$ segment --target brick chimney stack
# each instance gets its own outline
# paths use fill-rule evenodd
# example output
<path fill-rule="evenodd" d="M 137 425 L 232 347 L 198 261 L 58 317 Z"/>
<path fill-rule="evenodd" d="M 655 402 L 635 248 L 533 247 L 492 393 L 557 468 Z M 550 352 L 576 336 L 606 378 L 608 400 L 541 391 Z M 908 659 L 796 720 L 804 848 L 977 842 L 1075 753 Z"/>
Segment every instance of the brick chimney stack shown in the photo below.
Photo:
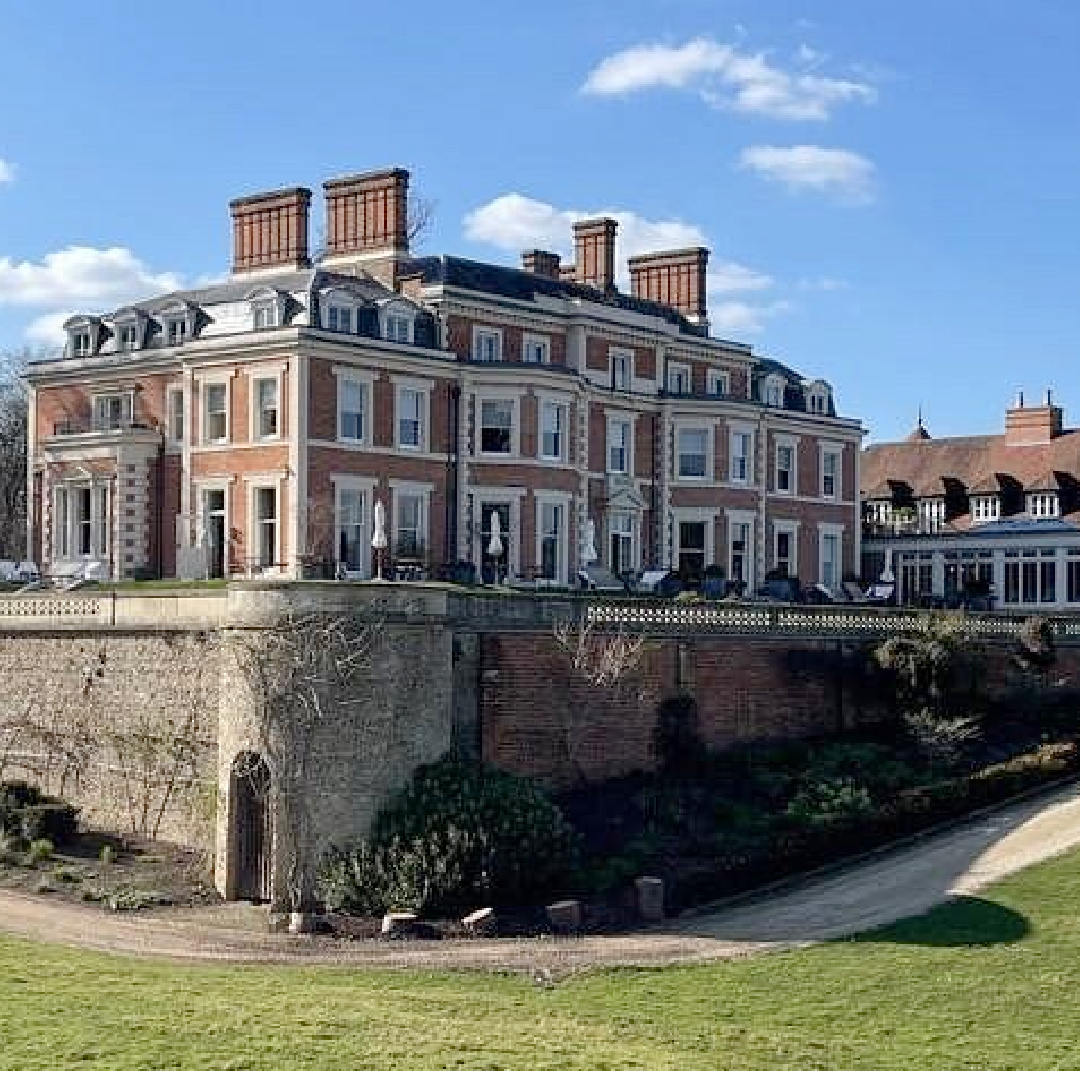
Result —
<path fill-rule="evenodd" d="M 575 223 L 573 227 L 575 240 L 575 271 L 577 281 L 605 292 L 614 290 L 615 242 L 617 222 L 610 218 L 598 218 Z"/>
<path fill-rule="evenodd" d="M 323 183 L 326 205 L 326 243 L 324 264 L 346 272 L 367 271 L 393 288 L 398 260 L 408 255 L 408 170 L 394 168 L 331 179 Z"/>
<path fill-rule="evenodd" d="M 700 325 L 707 324 L 706 277 L 709 252 L 702 246 L 673 251 L 641 255 L 630 258 L 628 262 L 633 296 L 661 303 L 674 308 L 690 321 Z"/>
<path fill-rule="evenodd" d="M 1024 406 L 1022 391 L 1019 395 L 1016 405 L 1006 411 L 1006 445 L 1010 446 L 1046 444 L 1063 433 L 1063 408 L 1053 405 L 1051 393 L 1047 391 L 1045 404 L 1036 406 Z"/>
<path fill-rule="evenodd" d="M 308 188 L 295 187 L 234 199 L 229 205 L 233 227 L 233 274 L 240 274 L 271 269 L 300 269 L 310 266 L 308 239 L 308 222 L 311 192 Z"/>
<path fill-rule="evenodd" d="M 527 272 L 554 280 L 559 280 L 561 271 L 561 259 L 558 254 L 536 249 L 522 254 L 522 268 Z"/>

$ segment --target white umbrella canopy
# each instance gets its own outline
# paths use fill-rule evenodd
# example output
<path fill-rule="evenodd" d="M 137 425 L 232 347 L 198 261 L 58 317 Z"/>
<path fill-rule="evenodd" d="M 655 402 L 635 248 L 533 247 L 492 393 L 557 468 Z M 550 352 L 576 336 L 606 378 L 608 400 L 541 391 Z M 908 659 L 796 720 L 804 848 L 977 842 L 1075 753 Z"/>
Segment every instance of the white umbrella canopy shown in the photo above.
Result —
<path fill-rule="evenodd" d="M 493 510 L 490 516 L 490 528 L 491 538 L 486 553 L 496 559 L 503 554 L 504 548 L 501 535 L 501 522 L 498 512 Z"/>
<path fill-rule="evenodd" d="M 382 552 L 388 545 L 385 524 L 385 511 L 381 500 L 377 500 L 374 505 L 373 520 L 373 530 L 371 542 L 371 546 L 374 552 L 376 567 L 376 580 L 382 580 Z"/>
<path fill-rule="evenodd" d="M 895 582 L 895 574 L 893 570 L 893 549 L 889 547 L 885 550 L 884 563 L 884 567 L 879 580 L 886 583 L 891 583 Z"/>
<path fill-rule="evenodd" d="M 587 564 L 597 561 L 598 557 L 595 544 L 595 523 L 591 518 L 586 521 L 583 543 L 582 546 L 582 561 Z"/>
<path fill-rule="evenodd" d="M 385 511 L 381 500 L 377 500 L 374 505 L 374 516 L 373 533 L 371 543 L 372 547 L 379 550 L 386 548 L 388 544 L 385 528 Z"/>

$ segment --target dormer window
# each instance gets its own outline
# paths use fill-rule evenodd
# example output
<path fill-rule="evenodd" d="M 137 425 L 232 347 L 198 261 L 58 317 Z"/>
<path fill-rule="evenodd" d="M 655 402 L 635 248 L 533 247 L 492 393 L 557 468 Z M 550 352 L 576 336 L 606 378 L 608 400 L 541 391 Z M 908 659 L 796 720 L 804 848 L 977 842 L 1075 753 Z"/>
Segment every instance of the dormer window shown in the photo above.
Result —
<path fill-rule="evenodd" d="M 1037 493 L 1035 494 L 1028 494 L 1026 498 L 1028 514 L 1032 517 L 1039 518 L 1055 518 L 1059 516 L 1059 500 L 1057 494 L 1049 493 Z"/>
<path fill-rule="evenodd" d="M 117 331 L 118 348 L 123 351 L 130 351 L 138 349 L 141 345 L 140 334 L 140 329 L 138 323 L 127 323 L 118 326 Z"/>
<path fill-rule="evenodd" d="M 258 301 L 253 304 L 252 313 L 254 330 L 262 330 L 276 328 L 279 324 L 277 305 L 272 301 Z"/>
<path fill-rule="evenodd" d="M 830 412 L 831 391 L 829 385 L 823 381 L 817 380 L 810 384 L 806 390 L 806 406 L 809 413 L 820 415 L 826 415 Z"/>
<path fill-rule="evenodd" d="M 386 319 L 386 336 L 387 340 L 403 343 L 410 343 L 412 336 L 412 320 L 403 315 L 397 314 L 389 314 Z"/>
<path fill-rule="evenodd" d="M 978 522 L 994 521 L 1000 518 L 1000 498 L 996 495 L 976 495 L 971 498 L 971 516 L 973 521 Z"/>
<path fill-rule="evenodd" d="M 276 328 L 284 324 L 284 296 L 278 290 L 271 288 L 261 288 L 248 294 L 247 299 L 251 302 L 252 328 L 257 331 Z"/>
<path fill-rule="evenodd" d="M 177 347 L 194 337 L 196 328 L 195 309 L 185 301 L 178 301 L 159 311 L 156 316 L 161 328 L 161 342 L 167 346 Z"/>
<path fill-rule="evenodd" d="M 94 355 L 98 350 L 101 334 L 100 322 L 94 318 L 83 316 L 73 317 L 64 326 L 68 336 L 68 355 L 74 357 L 88 357 Z"/>
<path fill-rule="evenodd" d="M 345 334 L 359 334 L 361 326 L 360 310 L 363 305 L 359 298 L 346 290 L 335 287 L 320 291 L 320 325 L 324 330 Z"/>
<path fill-rule="evenodd" d="M 782 408 L 784 403 L 785 380 L 781 376 L 771 375 L 764 379 L 761 388 L 761 400 L 767 406 L 775 408 Z"/>
<path fill-rule="evenodd" d="M 344 333 L 352 333 L 353 323 L 353 308 L 337 304 L 330 304 L 327 309 L 326 318 L 326 328 L 332 331 Z"/>
<path fill-rule="evenodd" d="M 128 352 L 144 348 L 147 323 L 147 317 L 146 313 L 137 308 L 129 307 L 117 311 L 112 317 L 116 351 Z"/>
<path fill-rule="evenodd" d="M 93 336 L 89 330 L 81 330 L 72 332 L 71 339 L 71 347 L 72 355 L 76 357 L 83 357 L 90 356 L 93 351 Z"/>
<path fill-rule="evenodd" d="M 414 337 L 414 313 L 399 303 L 386 306 L 381 310 L 381 329 L 383 340 L 406 344 L 412 344 Z"/>

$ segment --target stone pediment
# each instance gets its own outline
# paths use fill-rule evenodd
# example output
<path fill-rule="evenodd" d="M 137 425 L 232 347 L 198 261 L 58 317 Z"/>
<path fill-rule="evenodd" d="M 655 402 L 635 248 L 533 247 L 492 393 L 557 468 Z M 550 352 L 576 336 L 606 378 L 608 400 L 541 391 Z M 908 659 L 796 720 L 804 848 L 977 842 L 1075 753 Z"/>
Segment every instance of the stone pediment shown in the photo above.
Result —
<path fill-rule="evenodd" d="M 607 501 L 609 509 L 620 511 L 640 511 L 645 508 L 646 502 L 641 492 L 640 487 L 636 480 L 630 477 L 610 473 L 607 478 Z"/>

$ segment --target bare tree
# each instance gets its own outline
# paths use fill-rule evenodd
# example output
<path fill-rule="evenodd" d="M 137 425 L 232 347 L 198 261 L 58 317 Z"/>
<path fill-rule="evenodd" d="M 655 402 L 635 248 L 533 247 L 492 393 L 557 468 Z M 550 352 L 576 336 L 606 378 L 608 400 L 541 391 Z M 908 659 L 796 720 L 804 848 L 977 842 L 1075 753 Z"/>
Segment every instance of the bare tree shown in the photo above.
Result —
<path fill-rule="evenodd" d="M 575 672 L 590 685 L 601 687 L 615 687 L 637 668 L 641 661 L 645 646 L 645 636 L 640 634 L 631 634 L 620 624 L 614 632 L 599 630 L 583 612 L 577 621 L 557 621 L 552 629 L 555 641 L 568 657 Z"/>
<path fill-rule="evenodd" d="M 131 709 L 110 682 L 108 656 L 104 646 L 83 665 L 80 690 L 46 699 L 0 701 L 0 778 L 10 767 L 30 776 L 44 788 L 72 798 L 91 794 L 83 785 L 93 778 L 98 812 L 115 825 L 154 839 L 168 816 L 176 812 L 187 813 L 193 821 L 201 806 L 201 796 L 212 774 L 214 717 L 209 711 L 206 640 L 198 637 L 194 642 L 173 641 L 174 654 L 167 662 L 172 695 L 181 699 L 172 709 L 151 698 L 142 709 Z"/>
<path fill-rule="evenodd" d="M 634 677 L 645 656 L 646 640 L 643 635 L 630 633 L 621 624 L 613 630 L 603 629 L 590 621 L 583 610 L 576 619 L 556 621 L 552 630 L 554 641 L 567 661 L 573 676 L 592 691 L 582 696 L 575 693 L 552 695 L 552 722 L 560 738 L 563 762 L 570 771 L 572 782 L 583 782 L 587 777 L 581 763 L 589 732 L 597 718 L 597 709 L 628 707 L 641 696 Z"/>
<path fill-rule="evenodd" d="M 25 552 L 27 495 L 26 485 L 27 467 L 28 399 L 23 376 L 29 353 L 0 353 L 0 557 L 22 558 Z"/>
<path fill-rule="evenodd" d="M 335 725 L 366 699 L 357 695 L 356 678 L 367 668 L 378 627 L 344 616 L 325 613 L 287 614 L 274 626 L 237 638 L 237 658 L 254 698 L 254 736 L 270 770 L 274 805 L 276 862 L 283 876 L 284 893 L 293 912 L 309 911 L 315 896 L 318 849 L 315 818 L 311 806 L 314 789 L 314 769 L 320 745 L 333 737 Z"/>
<path fill-rule="evenodd" d="M 437 206 L 433 200 L 415 194 L 408 199 L 406 234 L 410 247 L 427 235 L 434 223 Z"/>

